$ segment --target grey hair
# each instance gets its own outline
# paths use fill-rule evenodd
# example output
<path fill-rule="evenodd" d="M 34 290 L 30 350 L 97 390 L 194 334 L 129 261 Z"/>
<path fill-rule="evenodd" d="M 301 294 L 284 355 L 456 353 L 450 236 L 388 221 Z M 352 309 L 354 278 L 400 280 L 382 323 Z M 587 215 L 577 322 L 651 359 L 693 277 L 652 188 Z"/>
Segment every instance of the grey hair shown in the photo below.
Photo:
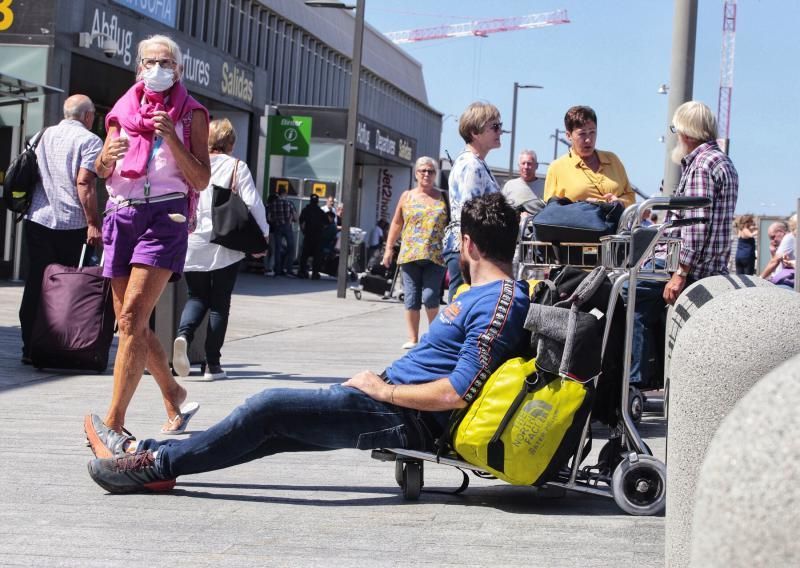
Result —
<path fill-rule="evenodd" d="M 717 125 L 715 116 L 709 107 L 701 102 L 697 101 L 688 101 L 677 108 L 673 116 L 672 123 L 676 130 L 678 132 L 689 138 L 702 143 L 717 139 Z"/>
<path fill-rule="evenodd" d="M 787 221 L 779 220 L 774 222 L 768 227 L 768 231 L 774 229 L 780 229 L 784 231 L 785 232 L 789 232 L 789 225 Z"/>
<path fill-rule="evenodd" d="M 431 164 L 438 174 L 438 165 L 435 160 L 431 157 L 427 156 L 421 156 L 416 160 L 415 165 L 415 171 L 419 169 L 422 165 L 427 164 Z"/>
<path fill-rule="evenodd" d="M 63 105 L 63 115 L 65 119 L 82 120 L 84 119 L 87 113 L 95 111 L 95 107 L 90 98 L 84 95 L 73 95 L 66 99 Z"/>
<path fill-rule="evenodd" d="M 518 155 L 518 159 L 522 157 L 524 155 L 531 155 L 534 159 L 534 160 L 538 162 L 538 157 L 535 151 L 528 149 L 524 149 L 520 151 Z"/>
<path fill-rule="evenodd" d="M 137 80 L 141 80 L 140 76 L 143 70 L 141 63 L 143 57 L 143 53 L 146 48 L 152 45 L 164 45 L 169 49 L 170 53 L 177 63 L 178 79 L 182 74 L 182 53 L 177 43 L 171 37 L 164 35 L 158 34 L 147 37 L 139 42 L 137 48 Z"/>

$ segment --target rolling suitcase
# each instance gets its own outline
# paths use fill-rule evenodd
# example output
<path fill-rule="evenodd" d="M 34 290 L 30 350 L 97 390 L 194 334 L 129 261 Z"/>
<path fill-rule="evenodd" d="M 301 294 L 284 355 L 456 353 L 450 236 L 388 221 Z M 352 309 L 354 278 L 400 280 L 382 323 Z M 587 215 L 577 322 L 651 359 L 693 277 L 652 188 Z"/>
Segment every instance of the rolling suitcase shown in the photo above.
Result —
<path fill-rule="evenodd" d="M 80 266 L 75 268 L 52 263 L 45 269 L 39 308 L 32 334 L 31 355 L 33 366 L 39 369 L 44 368 L 105 371 L 108 365 L 109 351 L 113 336 L 115 319 L 110 280 L 102 277 L 102 266 L 82 267 L 85 247 Z"/>
<path fill-rule="evenodd" d="M 392 284 L 392 279 L 376 274 L 365 274 L 360 279 L 360 283 L 364 291 L 385 297 L 390 295 Z"/>

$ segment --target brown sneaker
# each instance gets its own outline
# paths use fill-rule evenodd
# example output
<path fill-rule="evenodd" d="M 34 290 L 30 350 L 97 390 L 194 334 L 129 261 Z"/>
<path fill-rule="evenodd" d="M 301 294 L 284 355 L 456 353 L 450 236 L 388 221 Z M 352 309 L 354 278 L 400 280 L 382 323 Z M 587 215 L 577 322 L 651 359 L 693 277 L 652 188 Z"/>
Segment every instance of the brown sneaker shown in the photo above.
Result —
<path fill-rule="evenodd" d="M 175 485 L 175 479 L 165 478 L 158 470 L 154 454 L 148 450 L 111 459 L 95 459 L 90 461 L 88 465 L 89 474 L 95 482 L 109 492 L 119 494 L 146 491 L 158 492 L 171 490 Z"/>
<path fill-rule="evenodd" d="M 89 445 L 96 457 L 105 459 L 115 457 L 124 456 L 130 443 L 136 439 L 128 432 L 123 429 L 123 433 L 119 433 L 107 427 L 97 415 L 91 414 L 85 417 L 84 424 L 84 428 Z"/>

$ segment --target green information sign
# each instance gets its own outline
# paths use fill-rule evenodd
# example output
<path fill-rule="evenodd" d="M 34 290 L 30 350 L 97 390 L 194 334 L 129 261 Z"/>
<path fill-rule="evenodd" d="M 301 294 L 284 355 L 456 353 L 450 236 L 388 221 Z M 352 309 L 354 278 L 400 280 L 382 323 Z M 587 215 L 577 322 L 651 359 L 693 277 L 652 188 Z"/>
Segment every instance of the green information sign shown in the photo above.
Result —
<path fill-rule="evenodd" d="M 270 117 L 270 154 L 288 156 L 305 157 L 309 155 L 309 146 L 311 135 L 312 118 L 304 116 L 284 116 L 276 115 Z"/>

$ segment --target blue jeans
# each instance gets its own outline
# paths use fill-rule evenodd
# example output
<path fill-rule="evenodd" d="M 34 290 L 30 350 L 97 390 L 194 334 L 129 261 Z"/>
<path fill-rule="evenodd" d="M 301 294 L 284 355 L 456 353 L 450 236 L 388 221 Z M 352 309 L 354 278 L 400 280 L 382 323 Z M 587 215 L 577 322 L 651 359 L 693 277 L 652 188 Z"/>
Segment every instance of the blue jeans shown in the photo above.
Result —
<path fill-rule="evenodd" d="M 450 303 L 457 289 L 464 281 L 460 266 L 460 251 L 444 251 L 444 257 L 449 278 L 448 297 L 448 303 Z"/>
<path fill-rule="evenodd" d="M 636 285 L 636 303 L 633 328 L 632 349 L 632 356 L 630 372 L 630 385 L 640 384 L 643 380 L 642 371 L 644 366 L 649 359 L 651 351 L 654 347 L 652 337 L 652 327 L 658 323 L 666 305 L 663 299 L 663 293 L 666 282 L 638 281 Z M 623 285 L 622 293 L 624 301 L 628 302 L 628 282 Z"/>
<path fill-rule="evenodd" d="M 386 447 L 395 447 L 430 450 L 434 439 L 442 432 L 434 414 L 407 409 L 376 401 L 357 389 L 340 385 L 316 390 L 300 389 L 267 389 L 249 398 L 224 419 L 207 430 L 184 440 L 142 440 L 138 450 L 157 450 L 156 470 L 167 478 L 225 468 L 282 452 L 320 451 L 348 448 L 365 450 Z"/>
<path fill-rule="evenodd" d="M 237 262 L 223 268 L 206 272 L 184 272 L 188 290 L 188 299 L 182 313 L 177 335 L 185 337 L 190 344 L 193 339 L 195 331 L 202 321 L 208 310 L 209 316 L 205 345 L 206 363 L 210 365 L 220 365 L 221 349 L 226 335 L 232 294 L 238 274 L 240 262 Z"/>
<path fill-rule="evenodd" d="M 419 311 L 422 305 L 429 309 L 438 308 L 440 299 L 440 289 L 446 268 L 428 260 L 420 260 L 400 264 L 403 281 L 404 304 L 406 309 Z"/>
<path fill-rule="evenodd" d="M 274 260 L 274 270 L 276 275 L 283 274 L 290 271 L 294 258 L 295 241 L 293 229 L 291 222 L 286 224 L 278 225 L 271 229 L 270 238 L 270 253 Z M 281 242 L 284 238 L 286 242 L 286 248 L 284 249 Z"/>
<path fill-rule="evenodd" d="M 661 337 L 662 333 L 657 333 L 655 326 L 663 324 L 661 317 L 664 313 L 666 306 L 663 295 L 666 282 L 639 280 L 636 286 L 636 304 L 634 317 L 630 379 L 632 385 L 639 384 L 651 377 L 644 368 L 645 364 L 649 361 L 654 350 L 659 348 L 655 344 L 654 337 Z M 628 303 L 628 282 L 623 285 L 622 294 L 624 301 Z M 691 285 L 696 280 L 688 277 L 685 288 Z M 660 267 L 663 267 L 663 261 L 656 260 Z"/>

